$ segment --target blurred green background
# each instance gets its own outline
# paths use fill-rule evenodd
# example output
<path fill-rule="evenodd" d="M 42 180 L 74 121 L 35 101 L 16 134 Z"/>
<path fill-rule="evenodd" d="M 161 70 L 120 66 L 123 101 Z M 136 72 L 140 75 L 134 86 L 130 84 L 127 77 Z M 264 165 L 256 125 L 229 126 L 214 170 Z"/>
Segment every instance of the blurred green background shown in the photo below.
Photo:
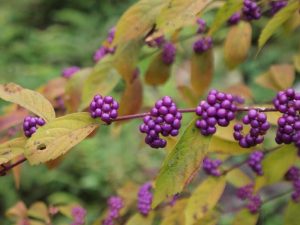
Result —
<path fill-rule="evenodd" d="M 135 0 L 12 0 L 8 1 L 0 1 L 0 83 L 9 82 L 15 82 L 27 88 L 34 89 L 55 77 L 59 77 L 62 69 L 71 65 L 86 67 L 94 64 L 92 58 L 93 54 L 105 38 L 109 29 L 115 24 L 120 16 Z M 21 179 L 21 189 L 15 190 L 13 176 L 9 175 L 0 178 L 0 224 L 10 224 L 4 217 L 4 211 L 19 200 L 23 200 L 27 206 L 38 200 L 49 202 L 54 202 L 61 199 L 75 199 L 88 209 L 88 221 L 92 221 L 103 212 L 108 196 L 115 193 L 116 189 L 129 180 L 141 183 L 153 177 L 156 173 L 164 156 L 164 152 L 150 150 L 142 145 L 143 136 L 136 131 L 140 121 L 132 121 L 124 126 L 119 138 L 117 127 L 100 129 L 95 138 L 86 140 L 69 152 L 59 167 L 53 170 L 49 170 L 43 165 L 31 167 L 26 163 L 22 166 Z M 271 64 L 277 63 L 290 62 L 291 56 L 299 46 L 300 35 L 298 31 L 286 41 L 286 35 L 281 35 L 275 39 L 255 58 L 257 48 L 253 47 L 249 61 L 241 66 L 239 71 L 228 73 L 220 56 L 215 60 L 218 62 L 213 87 L 222 87 L 223 83 L 237 79 L 243 81 L 252 89 L 255 102 L 265 102 L 270 100 L 274 92 L 260 87 L 254 83 L 255 76 L 268 69 Z M 275 206 L 269 203 L 262 217 L 263 224 L 281 224 L 281 215 L 274 215 L 274 210 L 281 202 L 275 204 Z M 185 105 L 174 87 L 174 83 L 169 82 L 156 97 L 160 97 L 162 93 L 170 95 L 182 101 L 181 105 Z M 255 24 L 253 40 L 255 46 L 259 32 L 264 21 Z M 226 28 L 218 33 L 216 42 L 223 40 L 226 34 Z M 205 16 L 209 24 L 212 20 L 213 16 L 209 14 Z M 222 224 L 230 224 L 225 216 Z M 216 53 L 221 53 L 220 49 L 216 48 Z M 0 105 L 4 105 L 3 100 Z"/>

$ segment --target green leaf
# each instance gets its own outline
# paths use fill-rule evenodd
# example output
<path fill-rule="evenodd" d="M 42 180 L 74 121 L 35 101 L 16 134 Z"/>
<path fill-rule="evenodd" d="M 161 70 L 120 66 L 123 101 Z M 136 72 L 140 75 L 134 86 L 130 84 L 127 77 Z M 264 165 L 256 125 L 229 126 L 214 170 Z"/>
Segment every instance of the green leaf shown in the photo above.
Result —
<path fill-rule="evenodd" d="M 232 224 L 235 225 L 256 225 L 257 223 L 259 214 L 251 214 L 248 209 L 243 209 L 237 213 Z"/>
<path fill-rule="evenodd" d="M 5 84 L 1 84 L 0 87 L 0 98 L 17 104 L 23 107 L 37 115 L 41 117 L 47 121 L 49 121 L 55 118 L 55 112 L 50 102 L 43 96 L 39 93 L 28 89 L 23 88 L 20 86 L 16 84 L 12 83 L 9 83 Z"/>
<path fill-rule="evenodd" d="M 166 5 L 167 1 L 155 0 L 140 0 L 135 4 L 128 9 L 122 16 L 118 22 L 116 26 L 116 32 L 114 40 L 113 45 L 117 45 L 121 43 L 127 42 L 134 39 L 141 39 L 151 30 L 155 23 L 156 17 L 160 11 L 163 6 Z"/>
<path fill-rule="evenodd" d="M 168 196 L 172 196 L 177 193 L 181 192 L 185 185 L 190 181 L 192 177 L 195 173 L 201 167 L 202 161 L 208 150 L 209 140 L 210 142 L 210 137 L 205 137 L 201 135 L 199 131 L 195 126 L 195 120 L 193 120 L 188 126 L 176 144 L 174 148 L 166 158 L 155 182 L 155 189 L 153 202 L 152 206 L 155 207 Z"/>
<path fill-rule="evenodd" d="M 163 84 L 169 79 L 171 71 L 171 66 L 164 63 L 163 64 L 162 58 L 162 54 L 161 52 L 155 56 L 151 62 L 146 72 L 145 77 L 145 82 L 150 85 L 161 85 Z"/>
<path fill-rule="evenodd" d="M 4 143 L 0 144 L 0 165 L 6 163 L 15 158 L 23 154 L 25 149 L 26 138 L 24 137 L 20 137 L 22 138 L 16 138 L 8 141 Z"/>
<path fill-rule="evenodd" d="M 230 69 L 234 68 L 246 60 L 251 45 L 252 33 L 252 29 L 250 23 L 246 22 L 239 22 L 236 26 L 231 26 L 226 38 L 224 48 L 224 58 L 227 65 Z"/>
<path fill-rule="evenodd" d="M 152 213 L 148 214 L 147 217 L 140 215 L 142 214 L 137 213 L 135 214 L 130 218 L 129 219 L 126 223 L 125 225 L 151 225 L 153 221 L 154 217 L 154 214 Z"/>
<path fill-rule="evenodd" d="M 250 152 L 253 148 L 244 148 L 240 147 L 239 143 L 235 141 L 230 141 L 219 137 L 215 135 L 214 135 L 211 140 L 210 144 L 209 145 L 209 151 L 217 153 L 226 154 L 236 155 L 239 154 L 245 154 Z"/>
<path fill-rule="evenodd" d="M 289 1 L 288 5 L 282 9 L 271 18 L 266 25 L 262 31 L 259 38 L 259 49 L 261 49 L 265 44 L 268 40 L 283 23 L 293 16 L 294 12 L 295 12 L 299 9 L 300 5 L 300 2 L 297 0 L 292 0 L 294 1 Z"/>
<path fill-rule="evenodd" d="M 299 215 L 298 217 L 300 210 L 300 204 L 295 202 L 291 200 L 289 202 L 284 214 L 284 225 L 299 225 Z"/>
<path fill-rule="evenodd" d="M 288 170 L 295 162 L 297 158 L 297 152 L 295 146 L 292 144 L 288 145 L 285 145 L 275 150 L 267 155 L 263 161 L 262 164 L 264 175 L 262 176 L 257 177 L 256 181 L 255 190 L 258 190 L 262 187 L 266 185 L 270 185 L 279 181 L 283 179 L 284 176 Z"/>
<path fill-rule="evenodd" d="M 79 108 L 80 111 L 88 107 L 93 97 L 97 94 L 106 95 L 112 91 L 115 86 L 116 86 L 120 79 L 120 76 L 116 70 L 112 67 L 111 58 L 107 57 L 106 58 L 100 61 L 95 67 L 91 73 L 87 78 L 83 84 L 83 87 L 81 100 L 81 104 Z"/>
<path fill-rule="evenodd" d="M 55 159 L 64 154 L 68 151 L 74 146 L 79 143 L 85 138 L 97 127 L 96 120 L 91 118 L 89 113 L 84 112 L 80 113 L 69 114 L 65 116 L 57 118 L 51 121 L 37 130 L 27 142 L 26 146 L 25 155 L 31 165 L 42 163 L 50 160 Z"/>
<path fill-rule="evenodd" d="M 47 206 L 46 205 L 46 204 L 40 201 L 33 204 L 32 204 L 28 210 L 28 215 L 31 217 L 39 219 L 45 221 L 47 223 L 51 222 L 50 221 L 50 219 Z"/>
<path fill-rule="evenodd" d="M 219 200 L 223 193 L 225 188 L 226 182 L 226 180 L 224 176 L 222 176 L 217 178 L 213 177 L 209 177 L 200 184 L 194 191 L 189 199 L 187 206 L 185 210 L 186 225 L 192 225 L 194 224 L 202 218 L 209 213 L 209 211 L 213 209 Z"/>
<path fill-rule="evenodd" d="M 197 18 L 197 14 L 203 11 L 207 5 L 212 1 L 209 0 L 170 0 L 164 7 L 159 14 L 156 22 L 157 24 L 158 29 L 164 31 L 162 32 L 167 33 L 172 32 L 183 26 L 188 25 L 195 23 Z"/>
<path fill-rule="evenodd" d="M 214 70 L 214 63 L 213 50 L 209 50 L 209 51 L 199 54 L 193 53 L 192 57 L 191 58 L 191 88 L 192 86 L 194 92 L 199 96 L 203 95 L 207 90 L 212 81 Z"/>
<path fill-rule="evenodd" d="M 211 36 L 212 35 L 230 18 L 232 14 L 238 11 L 242 8 L 243 4 L 243 0 L 227 0 L 225 3 L 218 11 L 213 22 L 209 31 L 209 35 Z"/>
<path fill-rule="evenodd" d="M 242 169 L 237 168 L 232 170 L 226 174 L 226 180 L 230 183 L 236 187 L 241 187 L 246 185 L 252 183 L 252 181 L 248 175 L 241 170 Z"/>

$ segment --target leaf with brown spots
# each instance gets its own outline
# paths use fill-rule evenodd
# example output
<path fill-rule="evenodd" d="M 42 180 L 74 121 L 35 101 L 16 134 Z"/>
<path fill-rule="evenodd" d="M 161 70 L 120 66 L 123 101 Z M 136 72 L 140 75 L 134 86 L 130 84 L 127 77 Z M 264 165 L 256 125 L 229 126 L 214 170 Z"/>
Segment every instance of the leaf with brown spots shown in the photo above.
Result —
<path fill-rule="evenodd" d="M 8 141 L 4 143 L 0 144 L 0 165 L 4 163 L 6 163 L 15 158 L 23 154 L 25 149 L 26 139 L 25 137 L 20 137 L 22 138 L 16 138 Z"/>
<path fill-rule="evenodd" d="M 31 165 L 34 165 L 52 160 L 64 154 L 68 151 L 74 146 L 79 143 L 89 135 L 99 124 L 97 124 L 96 120 L 91 118 L 89 113 L 84 112 L 78 113 L 69 114 L 65 116 L 61 117 L 55 119 L 43 126 L 38 129 L 27 142 L 26 146 L 25 155 Z"/>

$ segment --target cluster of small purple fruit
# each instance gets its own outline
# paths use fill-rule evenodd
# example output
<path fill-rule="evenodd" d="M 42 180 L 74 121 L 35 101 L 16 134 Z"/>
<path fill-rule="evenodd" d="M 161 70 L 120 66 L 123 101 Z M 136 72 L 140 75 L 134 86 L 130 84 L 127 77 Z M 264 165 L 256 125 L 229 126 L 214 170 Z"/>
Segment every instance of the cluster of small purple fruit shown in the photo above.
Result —
<path fill-rule="evenodd" d="M 257 20 L 260 19 L 261 15 L 261 8 L 260 8 L 255 0 L 244 0 L 243 5 L 242 11 L 243 13 L 244 18 L 249 21 L 253 20 Z"/>
<path fill-rule="evenodd" d="M 173 101 L 170 96 L 166 96 L 156 102 L 154 107 L 152 108 L 149 116 L 145 116 L 143 120 L 143 124 L 140 125 L 140 132 L 148 134 L 145 138 L 145 142 L 153 148 L 164 148 L 167 144 L 165 140 L 159 137 L 160 134 L 165 137 L 169 136 L 169 135 L 173 136 L 177 136 L 179 132 L 181 125 L 182 114 L 178 110 L 176 105 Z"/>
<path fill-rule="evenodd" d="M 200 54 L 205 52 L 212 48 L 213 44 L 212 38 L 208 36 L 209 37 L 202 37 L 196 41 L 194 42 L 193 47 L 195 53 Z"/>
<path fill-rule="evenodd" d="M 271 1 L 269 4 L 271 8 L 270 11 L 270 15 L 272 16 L 282 9 L 282 8 L 286 6 L 288 2 L 287 0 L 279 0 L 275 1 Z"/>
<path fill-rule="evenodd" d="M 170 42 L 167 42 L 163 44 L 162 49 L 162 59 L 163 63 L 167 65 L 171 65 L 174 62 L 176 54 L 176 48 L 174 44 Z"/>
<path fill-rule="evenodd" d="M 124 206 L 123 200 L 118 196 L 111 196 L 108 200 L 107 202 L 109 210 L 108 209 L 108 213 L 106 217 L 102 222 L 102 225 L 114 225 L 114 221 L 116 221 L 120 216 L 120 211 Z"/>
<path fill-rule="evenodd" d="M 259 151 L 254 151 L 254 152 L 250 154 L 247 162 L 249 166 L 258 176 L 262 176 L 263 174 L 262 166 L 261 163 L 264 157 L 264 156 L 263 152 Z"/>
<path fill-rule="evenodd" d="M 253 184 L 249 184 L 247 185 L 242 187 L 237 190 L 237 197 L 242 200 L 247 200 L 247 204 L 246 206 L 250 212 L 250 213 L 254 214 L 258 212 L 262 204 L 262 202 L 260 197 L 258 194 L 254 195 L 253 192 L 254 187 Z"/>
<path fill-rule="evenodd" d="M 296 93 L 295 90 L 290 88 L 284 91 L 280 91 L 274 99 L 273 101 L 274 107 L 280 112 L 284 114 L 279 118 L 277 123 L 278 125 L 275 141 L 279 144 L 285 143 L 286 144 L 294 143 L 296 147 L 300 150 L 300 117 L 299 113 L 300 107 L 300 93 Z"/>
<path fill-rule="evenodd" d="M 224 93 L 216 90 L 211 90 L 208 95 L 206 101 L 201 101 L 199 105 L 197 106 L 196 110 L 196 114 L 201 117 L 201 118 L 196 121 L 196 127 L 200 129 L 202 135 L 206 136 L 214 134 L 216 131 L 216 125 L 224 127 L 228 126 L 230 122 L 235 118 L 235 113 L 237 110 L 237 106 L 235 105 L 233 95 Z"/>
<path fill-rule="evenodd" d="M 98 62 L 107 55 L 109 54 L 113 54 L 115 51 L 116 50 L 115 47 L 108 47 L 113 41 L 115 34 L 115 29 L 114 27 L 109 30 L 108 35 L 106 40 L 107 44 L 105 44 L 98 49 L 95 53 L 93 57 L 94 61 L 97 62 Z"/>
<path fill-rule="evenodd" d="M 234 127 L 234 131 L 233 135 L 235 140 L 239 141 L 240 146 L 244 148 L 247 148 L 252 147 L 258 144 L 261 144 L 264 140 L 264 136 L 270 127 L 270 124 L 268 123 L 266 114 L 262 112 L 258 112 L 257 110 L 253 109 L 252 109 L 248 111 L 247 115 L 244 116 L 242 120 L 243 124 L 250 125 L 251 128 L 249 133 L 248 134 L 244 136 L 242 133 L 243 129 L 243 125 L 241 124 L 236 124 Z"/>
<path fill-rule="evenodd" d="M 73 220 L 71 224 L 72 225 L 83 225 L 85 224 L 86 210 L 83 208 L 79 206 L 75 206 L 77 207 L 73 207 L 72 210 L 71 215 L 72 213 Z"/>
<path fill-rule="evenodd" d="M 97 117 L 101 118 L 101 120 L 108 124 L 114 119 L 116 119 L 118 115 L 118 111 L 119 105 L 117 101 L 112 98 L 114 97 L 109 96 L 101 97 L 103 96 L 96 94 L 98 95 L 95 95 L 91 103 L 90 104 L 90 113 L 92 118 L 97 118 Z"/>
<path fill-rule="evenodd" d="M 65 68 L 62 72 L 62 76 L 68 79 L 69 78 L 71 78 L 74 74 L 80 70 L 80 67 L 74 66 L 70 66 L 72 67 Z"/>
<path fill-rule="evenodd" d="M 149 213 L 151 209 L 151 207 L 153 196 L 152 191 L 151 193 L 152 188 L 152 184 L 150 182 L 146 182 L 148 183 L 143 184 L 140 188 L 138 192 L 138 197 L 137 204 L 138 210 L 143 216 L 147 216 Z"/>
<path fill-rule="evenodd" d="M 38 128 L 38 126 L 42 126 L 45 125 L 45 121 L 42 118 L 38 117 L 26 116 L 23 122 L 23 129 L 25 136 L 29 138 L 30 137 L 35 133 Z"/>
<path fill-rule="evenodd" d="M 218 159 L 214 160 L 207 157 L 205 157 L 203 161 L 203 162 L 202 166 L 205 172 L 209 175 L 218 177 L 221 176 L 222 173 L 221 172 L 219 169 L 219 168 L 222 163 L 222 161 Z"/>
<path fill-rule="evenodd" d="M 198 34 L 204 33 L 207 29 L 207 25 L 205 20 L 201 18 L 198 18 L 196 22 L 197 22 L 198 26 L 197 33 L 200 33 Z"/>
<path fill-rule="evenodd" d="M 285 176 L 286 180 L 291 181 L 293 184 L 294 191 L 293 192 L 291 198 L 292 196 L 293 201 L 298 202 L 300 201 L 300 169 L 298 167 L 292 166 L 288 171 Z"/>

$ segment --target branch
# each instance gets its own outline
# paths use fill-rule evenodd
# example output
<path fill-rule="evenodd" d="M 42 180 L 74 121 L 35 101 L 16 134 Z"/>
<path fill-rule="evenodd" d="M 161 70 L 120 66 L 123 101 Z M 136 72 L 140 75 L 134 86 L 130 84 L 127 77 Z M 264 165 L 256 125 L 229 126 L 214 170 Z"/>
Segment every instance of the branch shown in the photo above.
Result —
<path fill-rule="evenodd" d="M 5 176 L 7 171 L 8 171 L 17 166 L 20 164 L 21 164 L 27 160 L 26 158 L 21 158 L 21 159 L 14 163 L 9 165 L 9 166 L 2 165 L 0 166 L 4 169 L 0 170 L 0 176 Z"/>

